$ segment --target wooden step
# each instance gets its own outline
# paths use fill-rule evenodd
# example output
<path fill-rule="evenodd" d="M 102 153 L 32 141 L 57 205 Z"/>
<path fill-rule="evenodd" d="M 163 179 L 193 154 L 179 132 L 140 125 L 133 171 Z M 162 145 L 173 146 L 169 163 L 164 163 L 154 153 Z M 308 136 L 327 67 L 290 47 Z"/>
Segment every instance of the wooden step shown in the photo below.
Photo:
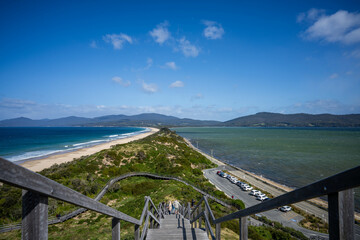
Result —
<path fill-rule="evenodd" d="M 154 229 L 149 229 L 147 235 L 146 240 L 167 240 L 169 239 L 174 240 L 181 239 L 190 240 L 194 239 L 199 240 L 208 240 L 206 232 L 204 229 L 195 228 L 191 228 L 191 224 L 190 224 L 189 220 L 185 219 L 180 216 L 170 215 L 165 215 L 165 218 L 160 220 L 160 228 Z"/>

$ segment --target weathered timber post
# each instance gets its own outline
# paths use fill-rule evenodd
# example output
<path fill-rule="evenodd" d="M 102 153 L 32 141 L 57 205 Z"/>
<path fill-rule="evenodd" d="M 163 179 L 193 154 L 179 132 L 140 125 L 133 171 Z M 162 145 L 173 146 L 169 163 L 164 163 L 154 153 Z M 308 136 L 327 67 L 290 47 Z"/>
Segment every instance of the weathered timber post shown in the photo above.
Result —
<path fill-rule="evenodd" d="M 191 222 L 191 211 L 190 202 L 188 202 L 188 218 Z"/>
<path fill-rule="evenodd" d="M 134 239 L 136 240 L 140 240 L 140 225 L 136 225 L 135 223 L 134 232 Z"/>
<path fill-rule="evenodd" d="M 221 240 L 221 223 L 217 223 L 215 226 L 216 230 L 215 228 L 215 234 L 216 240 Z"/>
<path fill-rule="evenodd" d="M 151 216 L 149 219 L 150 219 L 150 227 L 148 228 L 153 229 L 154 227 L 154 220 Z M 153 207 L 150 203 L 149 201 L 150 206 L 150 210 L 149 208 L 150 214 L 151 212 L 154 216 L 154 211 Z"/>
<path fill-rule="evenodd" d="M 202 226 L 202 217 L 200 217 L 198 221 L 199 221 L 199 228 L 203 227 Z M 202 212 L 202 208 L 201 203 L 198 208 L 198 214 Z"/>
<path fill-rule="evenodd" d="M 208 210 L 206 204 L 204 206 L 204 223 L 207 235 L 208 237 L 209 235 L 209 231 L 210 231 L 208 227 L 208 224 L 206 224 L 206 220 L 210 220 L 208 218 Z"/>
<path fill-rule="evenodd" d="M 120 240 L 120 220 L 116 218 L 112 218 L 112 240 Z"/>
<path fill-rule="evenodd" d="M 32 191 L 24 190 L 22 192 L 22 240 L 34 239 L 38 239 L 40 240 L 44 239 L 48 239 L 48 197 Z"/>
<path fill-rule="evenodd" d="M 349 189 L 340 192 L 332 193 L 328 195 L 329 232 L 329 240 L 336 240 L 334 239 L 345 240 L 354 240 L 354 198 L 353 189 Z"/>
<path fill-rule="evenodd" d="M 239 218 L 239 231 L 240 229 L 239 238 L 241 240 L 247 240 L 248 238 L 248 233 L 247 222 L 247 218 L 245 217 L 241 217 L 243 218 Z"/>

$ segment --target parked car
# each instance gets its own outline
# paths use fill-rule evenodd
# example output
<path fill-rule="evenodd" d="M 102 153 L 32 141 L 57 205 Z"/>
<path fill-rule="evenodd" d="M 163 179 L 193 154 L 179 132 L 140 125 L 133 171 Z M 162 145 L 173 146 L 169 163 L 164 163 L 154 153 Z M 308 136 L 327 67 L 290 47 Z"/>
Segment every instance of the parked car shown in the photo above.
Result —
<path fill-rule="evenodd" d="M 232 181 L 231 182 L 234 184 L 236 184 L 238 181 L 239 180 L 234 178 L 230 180 Z"/>
<path fill-rule="evenodd" d="M 292 208 L 289 206 L 284 206 L 280 208 L 281 211 L 286 212 L 291 211 Z"/>
<path fill-rule="evenodd" d="M 239 186 L 241 187 L 245 187 L 250 186 L 248 184 L 244 183 L 243 183 Z"/>
<path fill-rule="evenodd" d="M 260 201 L 264 201 L 270 199 L 265 195 L 260 195 L 262 196 L 257 196 L 257 198 L 256 199 Z"/>
<path fill-rule="evenodd" d="M 250 195 L 256 196 L 262 193 L 260 192 L 262 191 L 256 190 L 252 190 L 250 193 Z"/>
<path fill-rule="evenodd" d="M 227 173 L 223 173 L 222 177 L 225 178 L 227 178 L 229 175 Z"/>
<path fill-rule="evenodd" d="M 242 187 L 240 186 L 244 183 L 240 181 L 239 181 L 235 184 L 240 187 Z"/>
<path fill-rule="evenodd" d="M 245 191 L 249 191 L 253 189 L 253 187 L 249 186 L 246 186 L 242 187 L 242 190 Z"/>

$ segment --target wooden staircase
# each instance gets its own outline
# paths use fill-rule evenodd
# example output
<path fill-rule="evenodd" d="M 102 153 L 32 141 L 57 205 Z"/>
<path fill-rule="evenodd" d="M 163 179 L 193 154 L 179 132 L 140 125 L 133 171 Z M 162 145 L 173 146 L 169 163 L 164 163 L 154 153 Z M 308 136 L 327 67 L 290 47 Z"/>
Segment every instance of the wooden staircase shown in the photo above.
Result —
<path fill-rule="evenodd" d="M 173 214 L 169 215 L 165 215 L 163 219 L 160 220 L 160 228 L 150 229 L 148 231 L 146 239 L 149 240 L 175 240 L 179 239 L 183 240 L 208 240 L 208 238 L 205 229 L 197 228 L 192 228 L 189 220 L 184 218 L 180 215 L 177 216 Z"/>

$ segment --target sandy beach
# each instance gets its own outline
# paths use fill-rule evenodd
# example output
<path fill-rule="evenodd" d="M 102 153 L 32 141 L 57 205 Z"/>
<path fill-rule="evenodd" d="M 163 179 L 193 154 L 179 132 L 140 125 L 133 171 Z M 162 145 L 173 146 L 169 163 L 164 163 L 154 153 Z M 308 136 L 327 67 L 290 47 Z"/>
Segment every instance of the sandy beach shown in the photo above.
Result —
<path fill-rule="evenodd" d="M 33 160 L 30 160 L 20 164 L 22 166 L 36 172 L 51 167 L 54 163 L 59 164 L 71 161 L 76 158 L 78 158 L 82 156 L 89 155 L 93 154 L 102 150 L 110 148 L 113 145 L 120 144 L 124 144 L 136 140 L 144 138 L 160 130 L 159 129 L 153 128 L 149 128 L 151 131 L 128 137 L 129 138 L 124 138 L 101 144 L 86 148 L 84 148 L 74 151 L 66 153 L 54 155 L 49 156 L 45 158 Z"/>

